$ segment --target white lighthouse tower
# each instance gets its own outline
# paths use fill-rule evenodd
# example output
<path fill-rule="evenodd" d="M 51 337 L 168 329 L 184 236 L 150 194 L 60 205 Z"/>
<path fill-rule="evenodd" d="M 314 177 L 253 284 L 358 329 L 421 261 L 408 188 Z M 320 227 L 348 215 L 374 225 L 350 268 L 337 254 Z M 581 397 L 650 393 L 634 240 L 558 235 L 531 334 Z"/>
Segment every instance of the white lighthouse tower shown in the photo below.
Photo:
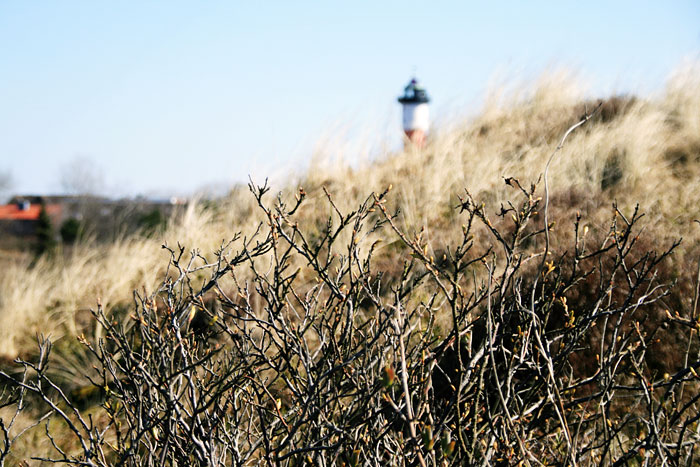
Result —
<path fill-rule="evenodd" d="M 403 128 L 408 140 L 418 147 L 422 147 L 424 145 L 427 132 L 429 128 L 429 108 L 428 106 L 429 98 L 425 90 L 414 77 L 404 89 L 404 95 L 398 98 L 403 108 Z"/>

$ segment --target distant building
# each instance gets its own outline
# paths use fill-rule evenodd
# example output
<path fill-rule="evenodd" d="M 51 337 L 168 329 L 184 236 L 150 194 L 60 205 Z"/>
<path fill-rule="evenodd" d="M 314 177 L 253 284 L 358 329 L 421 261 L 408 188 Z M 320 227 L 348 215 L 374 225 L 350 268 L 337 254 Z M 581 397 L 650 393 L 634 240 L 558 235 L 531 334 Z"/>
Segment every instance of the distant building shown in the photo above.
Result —
<path fill-rule="evenodd" d="M 398 102 L 402 104 L 403 116 L 403 128 L 408 140 L 418 147 L 422 147 L 425 143 L 426 135 L 428 131 L 430 123 L 428 103 L 430 100 L 425 90 L 414 77 L 404 89 L 404 94 L 398 98 Z"/>
<path fill-rule="evenodd" d="M 33 242 L 41 208 L 45 208 L 57 233 L 62 225 L 70 218 L 79 221 L 85 230 L 99 240 L 109 240 L 140 229 L 146 218 L 153 219 L 155 213 L 157 218 L 165 220 L 171 216 L 178 207 L 185 204 L 185 200 L 175 198 L 154 200 L 145 198 L 112 200 L 108 198 L 93 196 L 46 196 L 27 195 L 13 197 L 7 205 L 0 205 L 0 247 L 25 249 Z"/>
<path fill-rule="evenodd" d="M 4 205 L 0 205 L 0 220 L 37 220 L 42 208 L 42 203 L 33 203 L 25 199 L 21 199 L 17 201 L 11 201 L 10 204 Z M 59 216 L 61 212 L 61 206 L 57 204 L 53 204 L 45 206 L 47 213 L 51 216 Z"/>
<path fill-rule="evenodd" d="M 16 246 L 17 240 L 23 238 L 34 236 L 40 213 L 43 207 L 51 219 L 54 225 L 60 223 L 63 216 L 63 209 L 62 205 L 55 203 L 47 204 L 39 197 L 15 197 L 6 205 L 0 205 L 0 243 L 5 246 Z"/>

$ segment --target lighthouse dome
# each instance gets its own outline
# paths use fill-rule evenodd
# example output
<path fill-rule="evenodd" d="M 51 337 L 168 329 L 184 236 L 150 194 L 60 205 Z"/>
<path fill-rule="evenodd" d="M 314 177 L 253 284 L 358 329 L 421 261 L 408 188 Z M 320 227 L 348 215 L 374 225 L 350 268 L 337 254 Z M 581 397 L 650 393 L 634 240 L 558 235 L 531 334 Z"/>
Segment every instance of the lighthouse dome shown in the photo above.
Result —
<path fill-rule="evenodd" d="M 429 98 L 426 91 L 418 82 L 414 77 L 404 89 L 404 95 L 399 97 L 398 100 L 401 104 L 416 104 L 427 103 L 429 102 Z"/>

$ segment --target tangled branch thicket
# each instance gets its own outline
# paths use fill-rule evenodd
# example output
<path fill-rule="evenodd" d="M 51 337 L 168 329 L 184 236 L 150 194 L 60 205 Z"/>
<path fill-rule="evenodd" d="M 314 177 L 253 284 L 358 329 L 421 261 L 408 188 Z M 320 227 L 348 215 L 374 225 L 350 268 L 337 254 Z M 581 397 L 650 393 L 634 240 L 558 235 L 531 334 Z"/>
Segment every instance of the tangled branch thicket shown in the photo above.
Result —
<path fill-rule="evenodd" d="M 15 408 L 0 424 L 0 464 L 13 457 L 12 445 L 31 428 L 16 428 L 16 415 L 33 407 L 51 445 L 51 453 L 33 458 L 76 465 L 302 465 L 498 465 L 667 463 L 689 465 L 697 461 L 699 384 L 698 345 L 691 340 L 693 320 L 669 316 L 687 330 L 676 371 L 664 375 L 648 365 L 647 353 L 656 331 L 645 319 L 670 291 L 658 269 L 677 244 L 658 253 L 640 248 L 639 213 L 614 210 L 607 235 L 591 239 L 576 217 L 570 244 L 560 249 L 546 242 L 550 233 L 538 211 L 545 208 L 535 185 L 526 188 L 513 178 L 506 179 L 517 197 L 492 220 L 482 205 L 466 192 L 457 207 L 464 222 L 462 240 L 441 249 L 441 257 L 433 258 L 422 233 L 403 232 L 386 205 L 389 190 L 372 195 L 353 212 L 343 213 L 327 192 L 330 215 L 321 234 L 300 224 L 295 217 L 306 196 L 301 189 L 294 204 L 267 200 L 268 187 L 249 187 L 267 220 L 251 237 L 236 237 L 210 257 L 170 246 L 171 264 L 159 290 L 149 295 L 136 293 L 129 320 L 119 319 L 98 306 L 92 313 L 104 337 L 94 341 L 79 338 L 95 367 L 87 371 L 100 407 L 84 409 L 51 378 L 51 341 L 40 340 L 37 360 L 19 362 L 19 373 L 0 372 L 7 389 L 3 406 Z M 381 239 L 392 242 L 401 274 L 386 274 L 375 265 L 374 254 Z"/>
<path fill-rule="evenodd" d="M 111 245 L 78 245 L 75 257 L 11 269 L 0 280 L 0 465 L 309 465 L 698 465 L 700 372 L 699 316 L 700 274 L 695 243 L 666 241 L 677 234 L 691 238 L 700 163 L 697 72 L 688 83 L 672 87 L 661 102 L 610 98 L 586 128 L 576 132 L 543 179 L 532 185 L 517 180 L 536 180 L 556 139 L 577 120 L 581 102 L 557 97 L 561 86 L 551 86 L 511 108 L 491 108 L 466 128 L 437 138 L 422 151 L 409 150 L 356 171 L 310 172 L 299 192 L 272 197 L 267 186 L 250 185 L 250 196 L 238 189 L 229 200 L 199 212 L 192 208 L 168 228 L 165 237 L 203 248 L 195 250 L 165 242 L 166 261 L 154 254 L 156 239 L 128 238 Z M 36 328 L 57 337 L 40 339 L 33 354 L 26 344 Z M 242 232 L 215 249 L 213 241 L 231 233 L 233 224 Z M 104 298 L 92 311 L 81 311 L 89 296 Z M 359 186 L 390 186 L 381 193 L 362 194 Z M 645 218 L 632 202 L 640 200 L 651 215 Z M 143 284 L 129 305 L 126 291 Z M 455 191 L 470 186 L 456 203 Z M 518 175 L 501 183 L 500 174 Z"/>

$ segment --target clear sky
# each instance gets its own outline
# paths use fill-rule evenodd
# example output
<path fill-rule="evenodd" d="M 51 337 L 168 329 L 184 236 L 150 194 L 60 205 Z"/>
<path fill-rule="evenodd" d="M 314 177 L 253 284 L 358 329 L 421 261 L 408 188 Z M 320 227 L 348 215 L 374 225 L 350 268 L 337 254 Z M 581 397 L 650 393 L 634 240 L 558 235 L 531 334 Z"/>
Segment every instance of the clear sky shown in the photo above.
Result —
<path fill-rule="evenodd" d="M 347 137 L 347 129 L 364 128 L 364 137 L 393 142 L 401 133 L 400 110 L 396 99 L 414 70 L 433 98 L 433 113 L 438 119 L 454 111 L 472 112 L 496 71 L 533 77 L 551 65 L 573 68 L 591 84 L 593 93 L 650 91 L 661 87 L 667 75 L 685 58 L 700 58 L 700 1 L 517 1 L 471 2 L 355 1 L 351 2 L 271 1 L 52 1 L 1 0 L 0 5 L 0 172 L 11 172 L 16 193 L 60 193 L 62 173 L 79 159 L 103 174 L 103 191 L 115 195 L 187 193 L 204 187 L 230 184 L 305 164 L 319 141 L 332 134 Z"/>

